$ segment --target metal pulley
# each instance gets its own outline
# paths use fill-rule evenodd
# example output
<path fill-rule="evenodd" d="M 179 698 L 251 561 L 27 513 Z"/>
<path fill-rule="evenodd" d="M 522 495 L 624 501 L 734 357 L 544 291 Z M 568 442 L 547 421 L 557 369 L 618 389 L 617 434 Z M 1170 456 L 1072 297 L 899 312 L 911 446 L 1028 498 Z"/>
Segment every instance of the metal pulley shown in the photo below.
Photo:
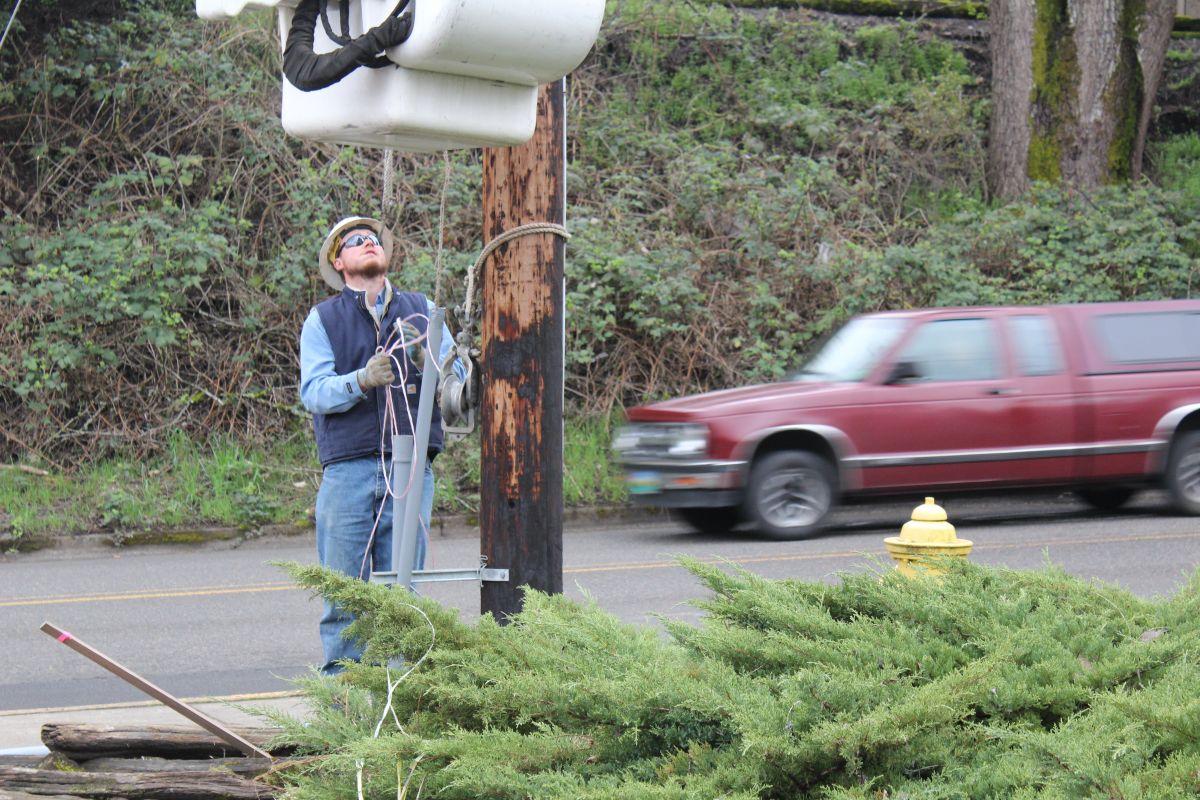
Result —
<path fill-rule="evenodd" d="M 441 365 L 441 379 L 440 409 L 444 434 L 463 438 L 475 429 L 476 411 L 481 395 L 478 361 L 480 350 L 474 346 L 470 332 L 464 329 L 457 335 L 455 344 L 449 349 Z M 461 377 L 453 368 L 456 357 L 465 365 L 466 377 Z"/>

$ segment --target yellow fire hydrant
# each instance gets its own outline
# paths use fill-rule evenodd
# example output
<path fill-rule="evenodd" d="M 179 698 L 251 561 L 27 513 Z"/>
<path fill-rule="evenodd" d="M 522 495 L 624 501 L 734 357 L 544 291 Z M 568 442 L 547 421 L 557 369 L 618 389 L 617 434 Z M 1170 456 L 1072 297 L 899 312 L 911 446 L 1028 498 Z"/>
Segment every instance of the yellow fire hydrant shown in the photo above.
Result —
<path fill-rule="evenodd" d="M 945 571 L 930 564 L 930 559 L 939 556 L 956 556 L 965 558 L 970 552 L 973 545 L 971 541 L 957 538 L 954 526 L 948 522 L 945 510 L 934 503 L 934 498 L 926 496 L 924 504 L 915 508 L 910 521 L 904 524 L 899 536 L 885 539 L 885 546 L 897 564 L 897 570 L 909 577 L 915 577 L 919 571 L 927 575 L 935 576 Z"/>

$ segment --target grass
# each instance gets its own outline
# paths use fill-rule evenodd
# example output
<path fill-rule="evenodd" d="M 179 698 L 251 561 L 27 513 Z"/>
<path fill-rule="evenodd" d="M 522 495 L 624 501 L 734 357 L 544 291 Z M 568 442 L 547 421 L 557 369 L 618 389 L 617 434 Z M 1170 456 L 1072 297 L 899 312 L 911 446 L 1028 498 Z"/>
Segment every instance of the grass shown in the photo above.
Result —
<path fill-rule="evenodd" d="M 163 454 L 155 459 L 114 459 L 83 467 L 74 474 L 38 474 L 17 469 L 0 469 L 0 537 L 7 538 L 9 547 L 46 536 L 106 532 L 116 535 L 143 530 L 222 527 L 252 530 L 268 525 L 310 526 L 309 514 L 321 477 L 310 430 L 305 426 L 286 439 L 257 447 L 222 436 L 202 443 L 177 432 Z M 625 501 L 623 482 L 608 458 L 613 421 L 603 417 L 567 421 L 564 433 L 564 504 L 569 507 L 616 504 Z M 449 445 L 436 464 L 435 515 L 475 515 L 479 509 L 480 451 L 477 433 Z"/>

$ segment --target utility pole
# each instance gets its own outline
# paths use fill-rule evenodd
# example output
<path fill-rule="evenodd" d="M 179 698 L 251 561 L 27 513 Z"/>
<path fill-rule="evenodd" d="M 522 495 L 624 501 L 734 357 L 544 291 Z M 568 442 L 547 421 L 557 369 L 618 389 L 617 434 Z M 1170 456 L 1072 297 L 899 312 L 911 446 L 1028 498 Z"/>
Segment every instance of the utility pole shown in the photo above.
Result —
<path fill-rule="evenodd" d="M 522 608 L 522 585 L 552 593 L 562 593 L 563 451 L 563 406 L 565 333 L 564 240 L 555 234 L 538 232 L 519 237 L 499 247 L 482 268 L 481 365 L 482 369 L 480 519 L 482 552 L 491 568 L 509 569 L 510 581 L 482 583 L 480 608 L 503 622 Z M 520 225 L 539 222 L 565 225 L 565 78 L 539 88 L 535 131 L 531 140 L 517 147 L 483 149 L 484 244 Z"/>

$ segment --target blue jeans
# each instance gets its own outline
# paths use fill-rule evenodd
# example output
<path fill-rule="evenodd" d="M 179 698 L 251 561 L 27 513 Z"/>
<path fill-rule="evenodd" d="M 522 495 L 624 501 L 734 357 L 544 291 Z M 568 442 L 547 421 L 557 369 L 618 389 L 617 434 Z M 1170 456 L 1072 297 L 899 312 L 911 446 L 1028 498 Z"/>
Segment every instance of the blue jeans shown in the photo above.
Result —
<path fill-rule="evenodd" d="M 316 502 L 315 517 L 318 558 L 321 565 L 367 581 L 372 571 L 387 572 L 392 570 L 393 499 L 385 493 L 388 485 L 380 457 L 367 457 L 334 463 L 325 467 Z M 327 600 L 319 626 L 325 659 L 322 673 L 335 674 L 343 669 L 336 662 L 343 659 L 360 660 L 364 649 L 358 642 L 343 638 L 344 629 L 354 620 L 353 615 Z M 427 546 L 428 526 L 433 503 L 434 483 L 431 465 L 426 461 L 423 484 L 409 488 L 409 497 L 415 499 L 420 489 L 420 523 L 413 569 L 423 569 Z M 397 477 L 400 493 L 407 489 L 408 475 Z"/>

